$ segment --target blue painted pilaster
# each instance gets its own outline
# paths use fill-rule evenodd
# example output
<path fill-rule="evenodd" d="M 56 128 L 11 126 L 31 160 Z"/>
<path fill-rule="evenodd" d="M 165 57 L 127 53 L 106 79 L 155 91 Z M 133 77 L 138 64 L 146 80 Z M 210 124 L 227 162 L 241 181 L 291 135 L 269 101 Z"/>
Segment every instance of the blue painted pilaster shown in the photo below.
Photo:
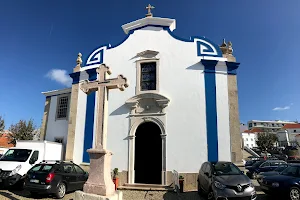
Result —
<path fill-rule="evenodd" d="M 218 135 L 217 120 L 216 87 L 216 83 L 215 68 L 218 62 L 219 61 L 211 60 L 201 60 L 201 62 L 204 66 L 205 89 L 206 107 L 206 114 L 207 136 L 207 145 L 208 157 L 208 161 L 218 161 Z"/>
<path fill-rule="evenodd" d="M 96 92 L 93 92 L 87 96 L 86 113 L 85 124 L 84 141 L 83 158 L 83 162 L 88 163 L 90 162 L 89 154 L 87 152 L 88 149 L 92 148 L 93 141 L 94 127 L 95 106 L 96 94 Z M 97 79 L 96 67 L 92 69 L 86 70 L 89 76 L 89 81 L 93 81 Z"/>

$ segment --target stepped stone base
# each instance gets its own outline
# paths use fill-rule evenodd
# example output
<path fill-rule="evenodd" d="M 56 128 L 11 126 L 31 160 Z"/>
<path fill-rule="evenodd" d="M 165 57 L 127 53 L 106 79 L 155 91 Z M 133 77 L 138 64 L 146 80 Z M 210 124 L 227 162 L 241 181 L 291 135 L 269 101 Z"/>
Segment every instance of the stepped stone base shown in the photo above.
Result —
<path fill-rule="evenodd" d="M 109 196 L 103 196 L 92 194 L 87 193 L 80 191 L 76 191 L 75 194 L 75 200 L 123 200 L 123 193 L 120 191 L 116 191 L 113 195 Z"/>
<path fill-rule="evenodd" d="M 164 185 L 148 184 L 130 184 L 126 183 L 122 186 L 120 186 L 119 185 L 118 190 L 133 190 L 150 191 L 172 191 L 174 190 L 173 187 L 171 187 Z"/>

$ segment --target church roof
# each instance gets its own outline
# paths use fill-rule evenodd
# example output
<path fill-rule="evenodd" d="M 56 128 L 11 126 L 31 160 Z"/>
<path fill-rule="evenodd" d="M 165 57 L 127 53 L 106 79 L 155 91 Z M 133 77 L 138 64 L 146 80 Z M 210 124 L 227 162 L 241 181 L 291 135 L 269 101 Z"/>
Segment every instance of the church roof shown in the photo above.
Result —
<path fill-rule="evenodd" d="M 55 90 L 44 92 L 41 93 L 43 94 L 47 97 L 49 96 L 53 96 L 63 94 L 71 93 L 71 88 L 64 88 L 66 89 Z"/>
<path fill-rule="evenodd" d="M 141 19 L 122 25 L 122 27 L 123 31 L 127 34 L 131 31 L 145 27 L 151 25 L 151 26 L 168 27 L 170 30 L 171 31 L 175 30 L 176 26 L 176 20 L 174 19 L 165 18 L 153 17 L 146 17 Z"/>

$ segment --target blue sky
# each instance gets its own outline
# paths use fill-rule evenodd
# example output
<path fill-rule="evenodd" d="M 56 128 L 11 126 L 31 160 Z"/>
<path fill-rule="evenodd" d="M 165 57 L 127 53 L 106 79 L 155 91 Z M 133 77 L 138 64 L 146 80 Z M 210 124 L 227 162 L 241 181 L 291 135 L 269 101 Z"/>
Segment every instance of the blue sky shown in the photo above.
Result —
<path fill-rule="evenodd" d="M 58 0 L 44 1 L 32 0 L 28 1 L 16 0 L 14 1 L 1 1 L 0 24 L 0 76 L 0 114 L 5 117 L 7 127 L 21 119 L 33 118 L 37 125 L 41 124 L 45 98 L 40 92 L 64 88 L 70 83 L 66 76 L 76 64 L 76 59 L 78 52 L 82 53 L 84 58 L 95 48 L 105 43 L 116 44 L 125 38 L 121 25 L 143 17 L 146 13 L 145 7 L 149 4 L 155 5 L 154 16 L 173 18 L 177 20 L 177 29 L 173 32 L 184 39 L 194 35 L 205 36 L 216 43 L 221 44 L 223 38 L 232 41 L 236 60 L 241 63 L 238 73 L 238 79 L 240 118 L 242 122 L 253 119 L 263 119 L 300 120 L 300 103 L 299 80 L 300 68 L 298 62 L 300 45 L 300 0 L 283 1 L 267 0 L 263 1 L 259 0 L 246 1 L 236 0 L 218 0 L 213 1 L 195 0 L 186 1 L 154 0 L 100 1 Z"/>

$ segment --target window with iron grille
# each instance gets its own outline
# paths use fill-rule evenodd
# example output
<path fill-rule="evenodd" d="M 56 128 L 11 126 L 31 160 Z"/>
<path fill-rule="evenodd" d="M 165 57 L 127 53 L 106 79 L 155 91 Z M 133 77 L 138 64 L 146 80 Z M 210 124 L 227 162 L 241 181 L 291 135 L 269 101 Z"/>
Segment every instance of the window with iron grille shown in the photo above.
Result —
<path fill-rule="evenodd" d="M 62 119 L 67 118 L 68 109 L 68 105 L 69 97 L 67 96 L 62 96 L 64 97 L 59 97 L 58 101 L 57 112 L 57 119 Z"/>
<path fill-rule="evenodd" d="M 140 78 L 141 84 L 140 82 L 141 91 L 152 90 L 156 90 L 156 62 L 150 62 L 148 63 L 142 63 L 141 66 L 141 80 Z"/>

